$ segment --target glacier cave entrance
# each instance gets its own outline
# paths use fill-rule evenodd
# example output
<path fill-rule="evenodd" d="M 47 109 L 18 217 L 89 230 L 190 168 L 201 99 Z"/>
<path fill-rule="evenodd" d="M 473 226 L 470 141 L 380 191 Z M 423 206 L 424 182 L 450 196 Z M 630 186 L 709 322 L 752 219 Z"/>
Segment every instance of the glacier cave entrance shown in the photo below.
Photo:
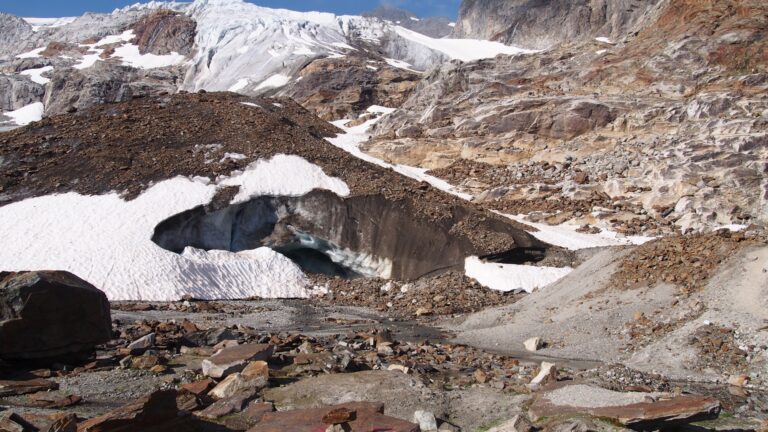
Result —
<path fill-rule="evenodd" d="M 187 246 L 205 250 L 225 250 L 235 252 L 268 247 L 290 258 L 307 272 L 348 278 L 375 277 L 408 280 L 452 270 L 463 270 L 465 257 L 482 255 L 466 235 L 453 228 L 465 220 L 468 210 L 457 205 L 450 217 L 437 222 L 414 217 L 416 212 L 409 200 L 391 201 L 380 195 L 368 195 L 343 198 L 329 191 L 315 190 L 305 195 L 296 197 L 263 196 L 217 209 L 201 206 L 171 217 L 157 225 L 152 240 L 161 247 L 180 254 Z M 526 260 L 545 253 L 546 245 L 521 234 L 518 228 L 491 218 L 483 222 L 485 230 L 513 237 L 528 246 L 525 251 L 519 248 L 499 254 L 499 260 L 520 258 Z"/>

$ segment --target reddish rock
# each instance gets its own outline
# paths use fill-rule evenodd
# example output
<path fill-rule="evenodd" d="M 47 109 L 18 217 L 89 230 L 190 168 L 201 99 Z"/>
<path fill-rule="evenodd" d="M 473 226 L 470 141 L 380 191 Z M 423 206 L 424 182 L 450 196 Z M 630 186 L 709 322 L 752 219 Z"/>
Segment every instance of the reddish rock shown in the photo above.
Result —
<path fill-rule="evenodd" d="M 43 379 L 31 379 L 33 380 L 15 381 L 4 380 L 0 381 L 0 397 L 28 394 L 43 391 L 56 390 L 60 387 L 57 383 Z"/>
<path fill-rule="evenodd" d="M 196 29 L 196 22 L 185 15 L 166 9 L 161 9 L 156 12 L 146 16 L 132 26 L 132 30 L 137 34 L 133 42 L 138 45 L 141 54 L 150 53 L 160 55 L 165 55 L 174 52 L 182 54 L 189 54 L 194 44 Z"/>
<path fill-rule="evenodd" d="M 207 394 L 208 391 L 215 386 L 216 382 L 209 378 L 203 380 L 187 384 L 180 385 L 182 390 L 194 395 L 198 397 Z"/>
<path fill-rule="evenodd" d="M 322 421 L 324 424 L 333 425 L 341 424 L 349 422 L 355 420 L 356 416 L 356 411 L 343 407 L 339 408 L 333 409 L 323 416 Z"/>
<path fill-rule="evenodd" d="M 100 416 L 81 423 L 78 428 L 78 432 L 187 432 L 192 430 L 189 419 L 180 417 L 176 402 L 177 391 L 172 390 L 159 391 Z"/>
<path fill-rule="evenodd" d="M 215 378 L 223 378 L 233 373 L 240 372 L 251 362 L 259 360 L 266 361 L 271 357 L 274 348 L 270 345 L 266 344 L 244 344 L 230 347 L 223 349 L 208 359 L 204 360 L 202 366 L 203 370 L 203 374 Z"/>
<path fill-rule="evenodd" d="M 64 414 L 58 415 L 52 420 L 54 420 L 47 430 L 47 432 L 77 432 L 77 415 L 69 413 L 71 414 Z"/>
<path fill-rule="evenodd" d="M 574 415 L 589 415 L 613 420 L 632 429 L 651 430 L 717 418 L 721 409 L 720 402 L 714 398 L 701 396 L 680 396 L 664 399 L 653 400 L 650 395 L 639 393 L 628 393 L 614 392 L 592 386 L 578 385 L 563 386 L 540 394 L 534 401 L 529 410 L 531 420 L 536 421 L 541 418 Z M 598 400 L 605 402 L 598 404 Z"/>
<path fill-rule="evenodd" d="M 410 422 L 383 415 L 383 404 L 363 402 L 356 402 L 330 407 L 271 413 L 265 414 L 260 422 L 248 432 L 324 432 L 328 427 L 322 419 L 332 411 L 342 408 L 356 412 L 356 418 L 348 423 L 352 432 L 386 431 L 391 432 L 419 432 L 419 426 Z"/>
<path fill-rule="evenodd" d="M 81 397 L 74 395 L 61 396 L 46 392 L 41 392 L 28 396 L 33 405 L 48 408 L 64 408 L 80 404 L 82 401 Z"/>
<path fill-rule="evenodd" d="M 0 431 L 5 432 L 26 432 L 32 430 L 37 430 L 37 428 L 35 427 L 19 415 L 15 413 L 3 413 L 0 417 Z"/>

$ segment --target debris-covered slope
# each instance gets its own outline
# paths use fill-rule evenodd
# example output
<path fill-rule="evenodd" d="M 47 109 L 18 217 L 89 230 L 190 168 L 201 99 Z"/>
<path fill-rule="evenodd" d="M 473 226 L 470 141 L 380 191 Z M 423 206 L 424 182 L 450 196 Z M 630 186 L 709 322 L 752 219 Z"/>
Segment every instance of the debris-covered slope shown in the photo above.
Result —
<path fill-rule="evenodd" d="M 312 293 L 304 274 L 286 256 L 308 271 L 350 276 L 373 276 L 406 280 L 454 269 L 462 270 L 466 257 L 508 253 L 519 263 L 542 260 L 549 246 L 528 234 L 519 225 L 441 191 L 355 157 L 323 139 L 340 132 L 288 99 L 253 99 L 229 93 L 200 93 L 137 99 L 121 104 L 105 104 L 72 114 L 51 117 L 27 127 L 0 135 L 2 213 L 5 244 L 0 261 L 3 270 L 58 268 L 79 274 L 104 288 L 112 299 L 175 299 L 187 294 L 204 298 L 303 297 Z"/>
<path fill-rule="evenodd" d="M 572 219 L 573 223 L 611 225 L 624 233 L 666 233 L 672 229 L 697 230 L 729 224 L 765 223 L 767 217 L 765 169 L 768 102 L 765 52 L 766 4 L 752 1 L 692 2 L 680 1 L 662 2 L 636 34 L 617 44 L 609 40 L 566 43 L 535 55 L 498 58 L 463 64 L 449 63 L 428 74 L 399 111 L 377 123 L 374 140 L 365 147 L 370 153 L 398 162 L 440 170 L 440 175 L 460 183 L 490 205 L 506 213 L 544 212 L 543 218 L 557 223 Z"/>

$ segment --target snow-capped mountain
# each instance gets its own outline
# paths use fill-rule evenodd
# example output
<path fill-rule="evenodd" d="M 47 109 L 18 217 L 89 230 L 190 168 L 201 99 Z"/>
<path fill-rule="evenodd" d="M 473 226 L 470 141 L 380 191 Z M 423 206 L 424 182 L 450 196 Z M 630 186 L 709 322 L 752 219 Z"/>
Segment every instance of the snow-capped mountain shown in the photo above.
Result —
<path fill-rule="evenodd" d="M 371 62 L 368 69 L 379 70 L 377 64 L 409 71 L 422 71 L 452 59 L 467 61 L 495 56 L 500 53 L 514 54 L 525 50 L 489 41 L 435 39 L 374 17 L 338 16 L 329 13 L 311 12 L 306 13 L 260 7 L 240 0 L 197 0 L 192 3 L 158 2 L 132 5 L 108 14 L 87 14 L 77 18 L 47 19 L 19 18 L 8 15 L 0 17 L 2 27 L 11 29 L 0 42 L 1 63 L 0 92 L 9 94 L 1 102 L 0 109 L 13 119 L 16 111 L 43 102 L 45 114 L 54 114 L 86 107 L 94 103 L 125 100 L 131 97 L 162 92 L 189 91 L 230 91 L 253 95 L 291 86 L 300 80 L 299 72 L 315 60 L 356 58 Z M 37 117 L 23 116 L 26 122 Z"/>

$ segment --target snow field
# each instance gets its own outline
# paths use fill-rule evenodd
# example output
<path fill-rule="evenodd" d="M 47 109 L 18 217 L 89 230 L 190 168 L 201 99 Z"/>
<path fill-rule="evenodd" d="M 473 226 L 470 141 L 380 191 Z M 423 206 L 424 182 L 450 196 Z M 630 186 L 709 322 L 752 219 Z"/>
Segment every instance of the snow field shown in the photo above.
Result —
<path fill-rule="evenodd" d="M 165 250 L 150 241 L 156 225 L 171 216 L 209 202 L 222 185 L 238 185 L 243 189 L 236 199 L 242 200 L 259 195 L 302 195 L 316 188 L 328 188 L 341 195 L 349 190 L 342 181 L 324 175 L 320 168 L 297 156 L 278 155 L 269 160 L 255 162 L 242 172 L 213 184 L 206 178 L 174 178 L 157 183 L 132 201 L 126 201 L 115 193 L 96 196 L 86 196 L 74 193 L 37 197 L 0 207 L 0 237 L 4 239 L 0 252 L 0 270 L 9 271 L 35 270 L 65 270 L 78 275 L 103 290 L 111 300 L 173 301 L 187 295 L 203 299 L 235 299 L 257 296 L 267 298 L 300 298 L 312 296 L 313 291 L 301 269 L 288 258 L 267 248 L 235 253 L 224 251 L 205 251 L 187 248 L 181 255 Z M 271 174 L 282 173 L 278 178 Z"/>

